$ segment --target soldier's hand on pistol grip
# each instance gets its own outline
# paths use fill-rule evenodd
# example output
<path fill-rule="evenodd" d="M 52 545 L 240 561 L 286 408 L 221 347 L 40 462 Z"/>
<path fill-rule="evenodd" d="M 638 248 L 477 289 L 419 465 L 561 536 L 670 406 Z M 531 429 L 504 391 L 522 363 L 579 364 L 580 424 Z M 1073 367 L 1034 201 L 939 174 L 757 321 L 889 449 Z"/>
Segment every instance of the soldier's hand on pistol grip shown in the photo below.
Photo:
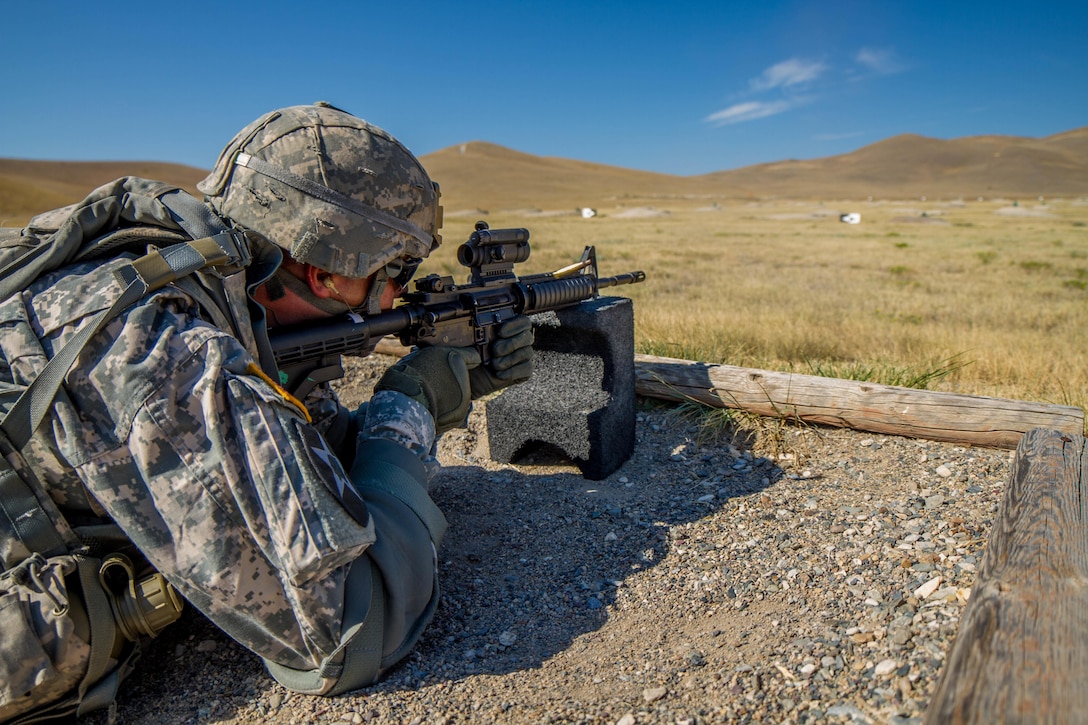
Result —
<path fill-rule="evenodd" d="M 472 400 L 509 386 L 529 379 L 533 369 L 533 345 L 535 338 L 530 318 L 525 315 L 519 315 L 500 324 L 496 330 L 497 338 L 491 345 L 492 359 L 488 365 L 481 365 L 469 371 Z"/>
<path fill-rule="evenodd" d="M 464 424 L 470 408 L 472 397 L 472 389 L 470 385 L 470 371 L 481 366 L 480 354 L 472 348 L 458 348 L 435 346 L 416 349 L 387 370 L 374 388 L 375 392 L 389 390 L 402 393 L 424 405 L 434 418 L 437 435 Z"/>

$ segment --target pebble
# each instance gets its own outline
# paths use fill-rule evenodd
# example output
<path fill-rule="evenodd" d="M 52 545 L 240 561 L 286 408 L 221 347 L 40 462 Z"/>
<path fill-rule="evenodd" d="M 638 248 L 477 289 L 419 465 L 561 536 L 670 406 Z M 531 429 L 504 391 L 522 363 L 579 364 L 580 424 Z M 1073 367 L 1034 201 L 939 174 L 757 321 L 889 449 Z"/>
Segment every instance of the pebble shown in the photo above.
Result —
<path fill-rule="evenodd" d="M 941 577 L 936 577 L 931 579 L 915 589 L 913 592 L 914 596 L 923 600 L 927 598 L 935 592 L 941 583 Z"/>
<path fill-rule="evenodd" d="M 648 688 L 642 691 L 642 698 L 648 703 L 654 702 L 663 698 L 667 695 L 667 688 L 663 686 Z"/>
<path fill-rule="evenodd" d="M 958 588 L 954 586 L 937 589 L 937 590 L 925 598 L 929 601 L 937 602 L 948 601 L 954 601 L 957 597 Z"/>
<path fill-rule="evenodd" d="M 874 676 L 882 677 L 890 674 L 896 670 L 898 665 L 896 661 L 892 659 L 884 659 L 875 666 L 874 671 Z"/>
<path fill-rule="evenodd" d="M 913 634 L 909 627 L 897 627 L 892 633 L 890 637 L 891 642 L 897 645 L 904 645 L 912 639 Z"/>

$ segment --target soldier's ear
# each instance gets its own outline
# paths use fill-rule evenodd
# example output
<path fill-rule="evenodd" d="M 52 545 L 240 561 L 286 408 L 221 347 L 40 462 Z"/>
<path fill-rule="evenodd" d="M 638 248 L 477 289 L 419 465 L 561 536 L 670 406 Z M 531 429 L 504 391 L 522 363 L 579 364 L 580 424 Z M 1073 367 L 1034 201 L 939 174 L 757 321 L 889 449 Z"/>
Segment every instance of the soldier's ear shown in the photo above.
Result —
<path fill-rule="evenodd" d="M 335 292 L 335 285 L 329 273 L 310 264 L 304 264 L 304 279 L 313 294 L 319 298 L 327 298 L 332 297 Z"/>

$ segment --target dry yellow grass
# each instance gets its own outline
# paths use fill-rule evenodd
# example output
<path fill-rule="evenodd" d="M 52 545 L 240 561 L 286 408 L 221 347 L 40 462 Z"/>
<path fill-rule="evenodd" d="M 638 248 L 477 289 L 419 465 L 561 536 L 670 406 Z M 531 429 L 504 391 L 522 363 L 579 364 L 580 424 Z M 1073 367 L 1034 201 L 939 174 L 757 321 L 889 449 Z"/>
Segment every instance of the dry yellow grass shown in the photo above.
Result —
<path fill-rule="evenodd" d="M 1088 202 L 1057 199 L 1043 204 L 993 200 L 980 202 L 732 202 L 713 207 L 674 206 L 656 212 L 615 206 L 590 219 L 511 212 L 491 215 L 491 227 L 522 226 L 531 229 L 533 253 L 523 273 L 551 270 L 577 258 L 585 244 L 596 244 L 603 276 L 641 268 L 649 275 L 646 283 L 618 290 L 635 301 L 637 351 L 736 365 L 848 377 L 860 368 L 918 373 L 938 368 L 951 358 L 967 364 L 929 387 L 940 390 L 1084 406 L 1088 405 L 1088 371 L 1083 363 L 1088 295 Z M 453 253 L 472 230 L 472 215 L 448 218 L 443 248 L 422 269 L 463 276 Z M 860 212 L 861 225 L 839 222 L 839 212 Z"/>

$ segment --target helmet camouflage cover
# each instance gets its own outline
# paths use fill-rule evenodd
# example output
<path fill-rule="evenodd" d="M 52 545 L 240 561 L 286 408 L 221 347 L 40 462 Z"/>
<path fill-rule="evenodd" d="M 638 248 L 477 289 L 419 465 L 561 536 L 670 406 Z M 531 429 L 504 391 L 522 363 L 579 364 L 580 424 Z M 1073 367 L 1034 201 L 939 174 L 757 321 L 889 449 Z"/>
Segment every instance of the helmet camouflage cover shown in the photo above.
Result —
<path fill-rule="evenodd" d="M 213 171 L 197 186 L 219 213 L 246 228 L 258 232 L 287 251 L 297 261 L 349 277 L 366 277 L 401 257 L 425 258 L 440 242 L 441 211 L 438 189 L 414 155 L 385 131 L 322 101 L 310 106 L 296 106 L 270 112 L 242 129 L 222 152 Z"/>

